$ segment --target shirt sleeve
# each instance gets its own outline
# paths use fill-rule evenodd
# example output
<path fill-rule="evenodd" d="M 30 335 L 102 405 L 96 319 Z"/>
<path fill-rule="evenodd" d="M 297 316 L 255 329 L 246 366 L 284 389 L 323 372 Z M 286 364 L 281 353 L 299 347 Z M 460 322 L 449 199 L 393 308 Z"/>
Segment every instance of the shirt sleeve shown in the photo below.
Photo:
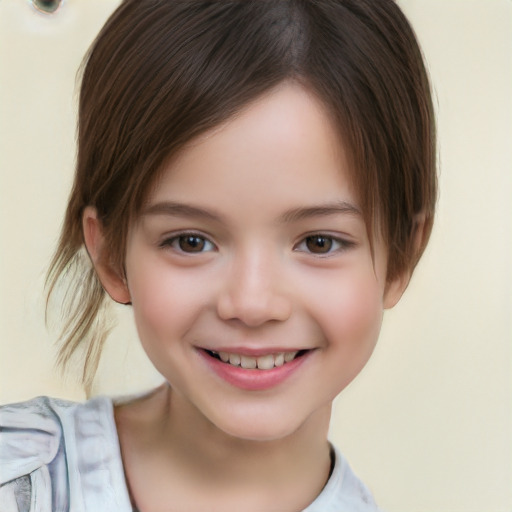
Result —
<path fill-rule="evenodd" d="M 58 452 L 62 436 L 58 419 L 46 403 L 47 399 L 42 397 L 27 402 L 0 407 L 0 494 L 1 512 L 41 512 L 52 511 L 52 498 L 51 479 L 48 467 Z"/>

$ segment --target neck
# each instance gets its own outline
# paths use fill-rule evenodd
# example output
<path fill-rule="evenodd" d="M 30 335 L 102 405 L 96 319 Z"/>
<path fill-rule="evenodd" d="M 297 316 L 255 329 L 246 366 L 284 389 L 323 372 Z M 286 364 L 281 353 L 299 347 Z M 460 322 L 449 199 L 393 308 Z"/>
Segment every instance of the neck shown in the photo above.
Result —
<path fill-rule="evenodd" d="M 200 488 L 202 495 L 216 496 L 208 502 L 224 503 L 218 510 L 229 510 L 231 502 L 234 510 L 243 502 L 245 511 L 247 502 L 254 504 L 254 510 L 272 510 L 271 503 L 278 503 L 282 510 L 285 503 L 295 504 L 289 510 L 305 508 L 320 493 L 328 478 L 330 467 L 330 456 L 327 434 L 330 415 L 330 406 L 315 412 L 293 433 L 281 439 L 262 441 L 240 439 L 229 435 L 219 429 L 200 414 L 188 401 L 165 386 L 140 404 L 145 410 L 136 412 L 135 416 L 143 422 L 130 437 L 129 445 L 134 449 L 133 438 L 137 444 L 141 444 L 138 458 L 144 455 L 152 460 L 151 467 L 159 469 L 154 474 L 169 475 L 168 481 L 180 481 L 180 487 L 193 496 Z M 137 493 L 128 468 L 127 472 L 135 497 Z M 130 463 L 124 452 L 125 466 Z M 145 510 L 140 501 L 136 499 L 140 509 Z M 122 429 L 120 427 L 120 436 L 122 445 Z"/>

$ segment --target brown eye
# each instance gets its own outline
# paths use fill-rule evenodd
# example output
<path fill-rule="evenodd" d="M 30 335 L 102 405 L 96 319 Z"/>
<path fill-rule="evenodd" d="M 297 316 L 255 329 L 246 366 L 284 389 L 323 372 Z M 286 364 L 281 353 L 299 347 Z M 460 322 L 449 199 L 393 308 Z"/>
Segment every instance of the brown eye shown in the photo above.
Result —
<path fill-rule="evenodd" d="M 180 249 L 184 252 L 192 253 L 197 252 L 201 252 L 205 250 L 206 242 L 204 238 L 194 235 L 183 235 L 178 238 L 178 244 Z"/>
<path fill-rule="evenodd" d="M 332 238 L 320 235 L 314 235 L 306 238 L 305 243 L 307 248 L 309 252 L 319 254 L 325 254 L 330 252 L 333 246 L 333 240 Z"/>
<path fill-rule="evenodd" d="M 192 233 L 184 233 L 165 239 L 158 245 L 162 248 L 171 248 L 178 253 L 187 254 L 199 254 L 217 250 L 216 249 L 215 245 L 207 238 L 198 234 Z"/>

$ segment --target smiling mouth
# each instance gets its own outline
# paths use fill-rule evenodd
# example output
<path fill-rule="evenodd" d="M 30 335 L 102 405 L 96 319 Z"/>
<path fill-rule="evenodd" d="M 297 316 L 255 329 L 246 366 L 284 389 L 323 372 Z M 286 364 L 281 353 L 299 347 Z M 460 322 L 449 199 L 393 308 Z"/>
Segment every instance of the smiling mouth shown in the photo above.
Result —
<path fill-rule="evenodd" d="M 204 350 L 210 356 L 232 366 L 239 367 L 247 369 L 269 370 L 283 366 L 297 358 L 301 357 L 309 351 L 307 350 L 303 350 L 262 355 L 257 357 L 225 352 L 218 352 L 210 350 Z"/>

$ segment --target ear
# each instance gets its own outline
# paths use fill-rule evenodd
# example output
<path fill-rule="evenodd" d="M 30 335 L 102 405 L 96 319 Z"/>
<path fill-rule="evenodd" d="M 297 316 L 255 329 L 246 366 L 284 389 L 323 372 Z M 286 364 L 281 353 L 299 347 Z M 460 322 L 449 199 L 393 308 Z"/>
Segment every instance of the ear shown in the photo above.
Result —
<path fill-rule="evenodd" d="M 405 291 L 409 283 L 415 266 L 426 244 L 426 218 L 423 213 L 419 213 L 415 217 L 413 222 L 411 242 L 412 246 L 411 264 L 409 268 L 405 269 L 400 275 L 387 283 L 384 295 L 384 309 L 390 309 L 396 305 Z"/>
<path fill-rule="evenodd" d="M 82 225 L 85 244 L 89 255 L 94 266 L 99 279 L 104 289 L 114 301 L 123 304 L 127 304 L 131 302 L 131 298 L 126 280 L 112 264 L 106 247 L 102 224 L 98 217 L 96 208 L 89 206 L 84 209 L 82 220 Z"/>
<path fill-rule="evenodd" d="M 394 307 L 399 301 L 406 289 L 409 283 L 411 275 L 410 271 L 404 271 L 404 272 L 392 280 L 387 283 L 384 293 L 383 304 L 384 309 L 390 309 Z"/>

